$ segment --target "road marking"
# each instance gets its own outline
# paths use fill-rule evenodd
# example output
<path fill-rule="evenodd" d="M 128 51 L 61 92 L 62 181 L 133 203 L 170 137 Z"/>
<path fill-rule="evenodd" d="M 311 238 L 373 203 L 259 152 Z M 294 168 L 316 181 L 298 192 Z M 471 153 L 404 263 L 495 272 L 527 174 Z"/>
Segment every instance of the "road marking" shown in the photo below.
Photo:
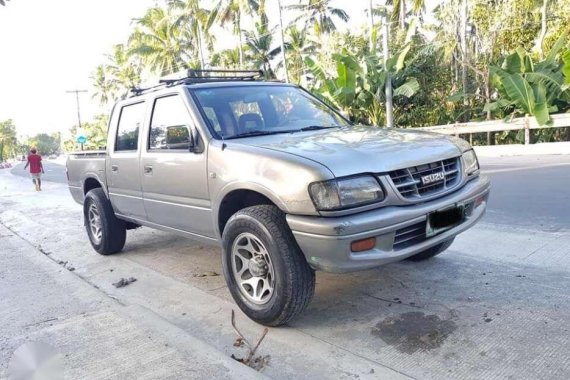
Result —
<path fill-rule="evenodd" d="M 483 174 L 489 174 L 496 173 L 513 171 L 530 170 L 542 169 L 545 168 L 563 166 L 570 166 L 570 163 L 552 163 L 554 164 L 550 164 L 539 166 L 529 166 L 510 168 L 502 169 L 486 170 L 482 169 Z"/>

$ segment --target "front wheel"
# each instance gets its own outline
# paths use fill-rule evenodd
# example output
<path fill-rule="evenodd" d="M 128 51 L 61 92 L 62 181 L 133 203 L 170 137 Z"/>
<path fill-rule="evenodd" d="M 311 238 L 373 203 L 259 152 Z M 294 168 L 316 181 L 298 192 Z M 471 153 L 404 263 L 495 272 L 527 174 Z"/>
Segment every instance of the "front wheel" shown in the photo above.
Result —
<path fill-rule="evenodd" d="M 439 244 L 429 248 L 417 254 L 407 258 L 407 260 L 416 262 L 426 260 L 439 254 L 445 251 L 453 242 L 455 238 L 451 238 Z"/>
<path fill-rule="evenodd" d="M 306 308 L 313 296 L 315 284 L 315 274 L 307 263 L 286 222 L 284 214 L 274 205 L 260 205 L 246 208 L 239 211 L 230 218 L 223 232 L 223 267 L 225 279 L 232 296 L 242 311 L 255 322 L 270 326 L 278 326 L 286 323 L 299 314 Z"/>
<path fill-rule="evenodd" d="M 90 242 L 93 248 L 99 253 L 103 255 L 107 255 L 119 252 L 123 249 L 126 238 L 126 227 L 125 222 L 116 218 L 111 205 L 102 188 L 96 188 L 88 192 L 85 198 L 84 205 L 84 211 L 85 225 Z"/>

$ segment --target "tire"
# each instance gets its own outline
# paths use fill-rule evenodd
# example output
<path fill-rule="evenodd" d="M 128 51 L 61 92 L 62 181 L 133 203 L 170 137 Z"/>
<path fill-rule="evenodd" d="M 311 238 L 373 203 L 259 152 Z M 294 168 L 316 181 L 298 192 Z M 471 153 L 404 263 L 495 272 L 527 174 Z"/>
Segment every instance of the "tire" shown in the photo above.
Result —
<path fill-rule="evenodd" d="M 273 205 L 257 205 L 240 210 L 229 219 L 223 232 L 223 268 L 225 279 L 231 294 L 238 306 L 249 318 L 263 325 L 272 326 L 283 325 L 301 313 L 309 304 L 314 293 L 315 283 L 315 275 L 297 244 L 285 220 L 285 214 Z"/>
<path fill-rule="evenodd" d="M 453 242 L 455 238 L 450 239 L 445 241 L 439 244 L 429 248 L 415 255 L 409 257 L 405 260 L 413 261 L 416 262 L 426 260 L 435 256 L 445 251 Z"/>
<path fill-rule="evenodd" d="M 126 227 L 125 222 L 116 218 L 113 209 L 102 188 L 96 188 L 89 191 L 85 197 L 84 206 L 84 222 L 90 242 L 95 251 L 103 255 L 109 255 L 119 252 L 123 249 L 126 238 Z M 99 225 L 96 224 L 98 219 Z"/>

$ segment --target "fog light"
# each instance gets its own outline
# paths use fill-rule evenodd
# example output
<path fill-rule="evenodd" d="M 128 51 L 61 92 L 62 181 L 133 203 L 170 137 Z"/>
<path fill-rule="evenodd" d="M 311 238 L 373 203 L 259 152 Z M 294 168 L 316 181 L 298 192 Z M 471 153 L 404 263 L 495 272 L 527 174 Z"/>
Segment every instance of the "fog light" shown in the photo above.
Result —
<path fill-rule="evenodd" d="M 375 247 L 376 243 L 376 237 L 371 237 L 373 238 L 369 238 L 352 242 L 351 245 L 351 251 L 354 252 L 360 252 L 364 251 L 369 250 Z"/>

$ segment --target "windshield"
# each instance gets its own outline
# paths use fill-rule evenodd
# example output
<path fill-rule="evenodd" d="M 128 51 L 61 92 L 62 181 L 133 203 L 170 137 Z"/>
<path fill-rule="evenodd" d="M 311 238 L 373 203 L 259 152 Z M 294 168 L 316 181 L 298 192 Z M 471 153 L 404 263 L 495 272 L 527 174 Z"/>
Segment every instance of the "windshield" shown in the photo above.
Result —
<path fill-rule="evenodd" d="M 241 86 L 210 88 L 193 90 L 199 105 L 209 122 L 212 129 L 217 136 L 226 139 L 280 133 L 287 133 L 345 126 L 350 124 L 326 105 L 306 92 L 296 87 L 274 85 L 276 86 Z"/>

